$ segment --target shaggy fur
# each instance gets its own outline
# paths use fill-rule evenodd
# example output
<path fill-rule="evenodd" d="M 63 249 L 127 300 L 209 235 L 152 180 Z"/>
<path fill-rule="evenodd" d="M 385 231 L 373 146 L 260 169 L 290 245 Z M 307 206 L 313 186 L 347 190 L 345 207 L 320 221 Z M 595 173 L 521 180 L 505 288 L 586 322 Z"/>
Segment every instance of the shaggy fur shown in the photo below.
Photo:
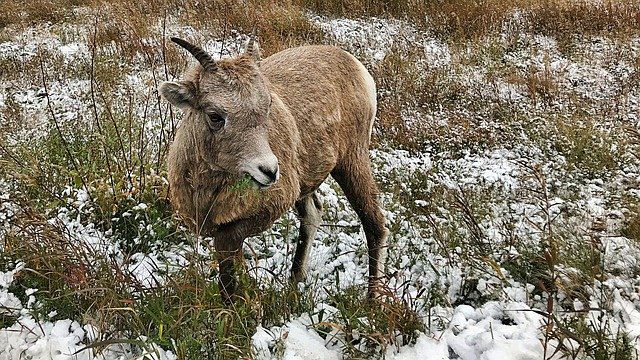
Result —
<path fill-rule="evenodd" d="M 173 104 L 184 109 L 184 117 L 169 152 L 168 165 L 171 201 L 175 209 L 198 235 L 213 236 L 220 263 L 220 284 L 223 295 L 228 300 L 235 290 L 233 265 L 245 238 L 266 230 L 288 209 L 295 206 L 301 220 L 301 231 L 292 270 L 294 280 L 303 281 L 310 247 L 321 218 L 321 204 L 314 192 L 330 173 L 341 187 L 360 218 L 366 235 L 369 254 L 369 291 L 372 295 L 382 271 L 387 232 L 377 198 L 378 191 L 371 173 L 368 149 L 372 124 L 376 114 L 375 83 L 367 71 L 354 57 L 337 47 L 325 46 L 306 46 L 285 50 L 260 61 L 255 50 L 235 58 L 217 61 L 214 70 L 205 70 L 200 64 L 190 68 L 183 81 L 162 83 L 160 93 Z"/>

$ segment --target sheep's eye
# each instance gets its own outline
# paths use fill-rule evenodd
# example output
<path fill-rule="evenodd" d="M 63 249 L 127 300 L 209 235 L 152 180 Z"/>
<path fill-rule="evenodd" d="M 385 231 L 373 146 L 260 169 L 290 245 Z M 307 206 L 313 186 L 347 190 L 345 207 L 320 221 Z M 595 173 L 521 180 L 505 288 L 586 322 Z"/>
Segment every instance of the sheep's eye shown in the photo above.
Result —
<path fill-rule="evenodd" d="M 208 119 L 208 126 L 213 130 L 219 130 L 223 127 L 225 123 L 225 119 L 220 114 L 216 113 L 209 113 L 208 115 L 207 113 Z"/>

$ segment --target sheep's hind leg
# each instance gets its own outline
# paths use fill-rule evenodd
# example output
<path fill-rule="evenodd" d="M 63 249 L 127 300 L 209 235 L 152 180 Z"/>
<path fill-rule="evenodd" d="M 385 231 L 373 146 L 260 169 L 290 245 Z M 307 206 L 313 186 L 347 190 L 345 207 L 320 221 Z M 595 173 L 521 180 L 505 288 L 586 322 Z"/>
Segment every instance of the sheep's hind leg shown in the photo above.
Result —
<path fill-rule="evenodd" d="M 379 192 L 371 171 L 367 153 L 338 167 L 331 173 L 333 178 L 337 181 L 362 223 L 367 241 L 369 262 L 369 277 L 368 286 L 369 296 L 374 296 L 378 289 L 380 281 L 384 274 L 384 268 L 386 257 L 388 230 L 385 226 L 385 219 L 379 204 L 378 198 Z"/>
<path fill-rule="evenodd" d="M 308 260 L 311 247 L 317 230 L 321 224 L 322 216 L 322 203 L 315 192 L 295 202 L 295 206 L 300 222 L 300 230 L 292 266 L 292 280 L 296 283 L 304 281 L 308 267 Z"/>

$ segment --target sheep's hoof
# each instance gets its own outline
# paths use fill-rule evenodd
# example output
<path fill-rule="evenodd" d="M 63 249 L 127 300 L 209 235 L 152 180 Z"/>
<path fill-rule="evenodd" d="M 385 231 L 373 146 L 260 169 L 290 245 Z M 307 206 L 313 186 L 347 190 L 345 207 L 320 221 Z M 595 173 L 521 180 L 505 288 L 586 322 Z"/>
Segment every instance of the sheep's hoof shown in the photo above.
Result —
<path fill-rule="evenodd" d="M 294 285 L 296 285 L 299 283 L 305 282 L 306 276 L 305 272 L 303 271 L 293 271 L 290 278 L 290 282 Z"/>

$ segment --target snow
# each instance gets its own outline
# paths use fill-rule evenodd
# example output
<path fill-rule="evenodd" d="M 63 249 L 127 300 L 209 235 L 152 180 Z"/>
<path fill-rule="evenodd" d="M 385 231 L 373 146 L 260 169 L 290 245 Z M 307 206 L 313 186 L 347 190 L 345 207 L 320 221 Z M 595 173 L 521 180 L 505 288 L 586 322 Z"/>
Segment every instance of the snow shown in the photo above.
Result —
<path fill-rule="evenodd" d="M 387 359 L 400 360 L 412 360 L 425 358 L 428 353 L 429 359 L 438 360 L 444 360 L 449 359 L 449 350 L 446 341 L 439 340 L 429 337 L 425 334 L 421 334 L 414 345 L 401 347 L 399 351 L 395 352 L 390 348 L 385 355 Z"/>
<path fill-rule="evenodd" d="M 46 358 L 56 360 L 61 360 L 74 359 L 74 355 L 76 351 L 81 349 L 80 341 L 84 336 L 84 331 L 78 323 L 70 320 L 60 320 L 53 323 L 47 322 L 45 323 L 37 322 L 31 318 L 25 318 L 7 329 L 0 330 L 0 338 L 5 341 L 0 341 L 9 345 L 3 349 L 0 349 L 0 355 L 8 356 L 9 359 L 18 358 L 10 355 L 23 352 L 27 357 L 34 359 L 42 359 Z M 22 332 L 30 332 L 29 336 L 24 337 L 20 336 Z M 80 358 L 88 359 L 86 355 Z"/>
<path fill-rule="evenodd" d="M 316 332 L 308 330 L 307 327 L 298 321 L 293 321 L 288 323 L 285 344 L 286 349 L 282 358 L 286 360 L 324 360 L 338 360 L 339 356 L 338 352 L 329 350 L 324 347 L 324 341 Z"/>
<path fill-rule="evenodd" d="M 447 45 L 438 39 L 432 38 L 420 39 L 418 32 L 414 27 L 402 21 L 376 18 L 354 20 L 344 18 L 332 19 L 312 14 L 309 18 L 328 36 L 339 45 L 347 47 L 351 52 L 366 57 L 371 61 L 377 62 L 384 59 L 388 50 L 397 47 L 405 48 L 409 46 L 413 47 L 418 46 L 423 49 L 424 58 L 420 60 L 433 67 L 442 67 L 448 65 L 451 61 L 451 56 Z"/>
<path fill-rule="evenodd" d="M 18 298 L 12 293 L 8 289 L 13 281 L 15 274 L 24 268 L 25 263 L 18 263 L 13 270 L 5 272 L 0 272 L 0 315 L 15 316 L 19 314 L 22 309 L 22 304 Z"/>
<path fill-rule="evenodd" d="M 469 306 L 460 306 L 455 310 L 451 325 L 452 330 L 445 333 L 445 338 L 455 353 L 459 355 L 461 359 L 499 359 L 503 358 L 522 359 L 530 359 L 539 357 L 543 350 L 539 339 L 535 332 L 542 324 L 542 317 L 531 312 L 528 306 L 523 303 L 510 303 L 504 306 L 498 303 L 489 302 L 480 309 L 474 309 Z M 499 319 L 504 316 L 514 321 L 516 325 L 505 325 Z"/>

